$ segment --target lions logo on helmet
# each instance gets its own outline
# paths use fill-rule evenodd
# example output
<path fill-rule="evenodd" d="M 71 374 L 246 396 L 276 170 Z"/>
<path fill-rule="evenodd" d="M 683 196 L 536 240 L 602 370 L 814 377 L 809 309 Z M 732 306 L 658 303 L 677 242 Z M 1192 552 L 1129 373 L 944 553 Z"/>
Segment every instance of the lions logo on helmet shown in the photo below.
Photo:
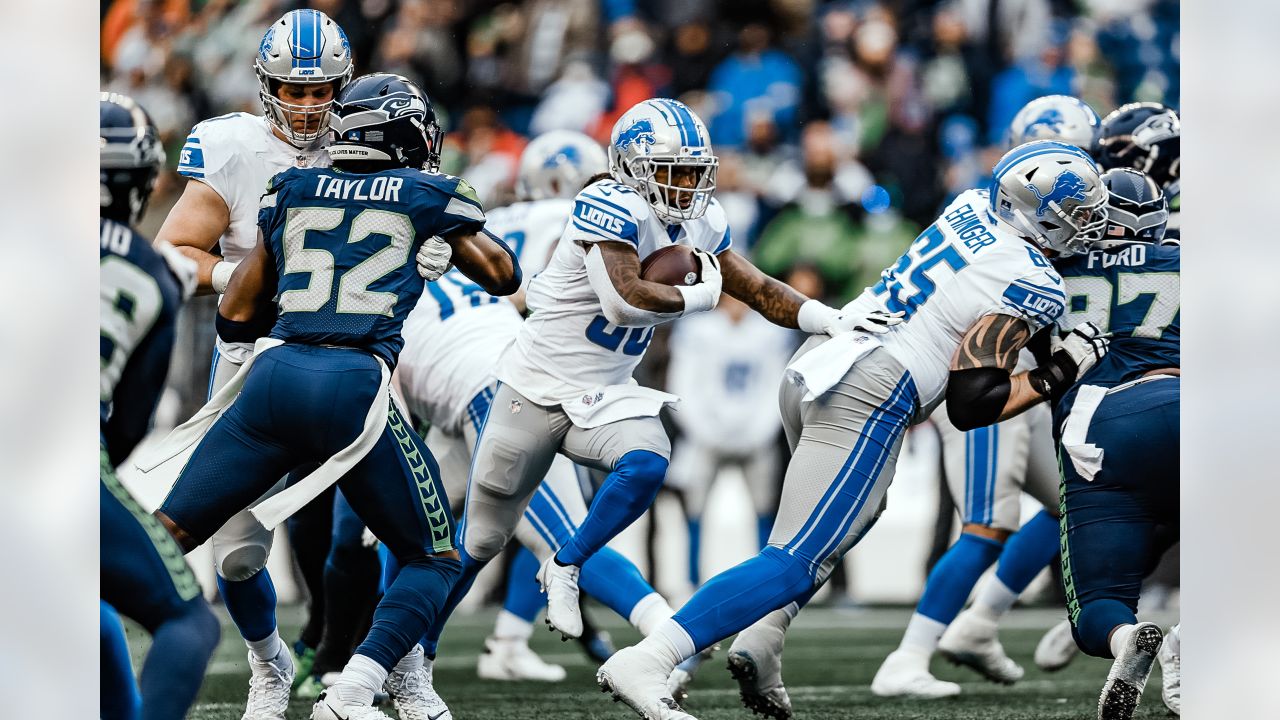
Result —
<path fill-rule="evenodd" d="M 573 198 L 593 176 L 608 171 L 609 165 L 605 152 L 593 139 L 581 133 L 568 130 L 554 130 L 540 135 L 527 145 L 520 158 L 516 190 L 520 200 L 539 200 L 551 198 Z"/>
<path fill-rule="evenodd" d="M 302 105 L 285 102 L 278 95 L 281 83 L 312 84 L 334 83 L 334 96 L 349 82 L 353 72 L 350 44 L 343 30 L 324 13 L 316 10 L 305 9 L 290 11 L 268 28 L 261 41 L 254 65 L 260 84 L 260 98 L 269 121 L 295 146 L 304 147 L 314 142 L 327 131 L 327 118 L 333 101 L 312 105 Z"/>
<path fill-rule="evenodd" d="M 1077 98 L 1063 95 L 1050 95 L 1031 101 L 1017 113 L 1010 125 L 1010 143 L 1015 146 L 1036 140 L 1055 140 L 1087 149 L 1091 148 L 1095 140 L 1100 123 L 1098 115 L 1086 104 Z"/>
<path fill-rule="evenodd" d="M 1099 176 L 1099 170 L 1090 156 L 1078 147 L 1055 141 L 1036 141 L 1018 146 L 1006 154 L 995 167 L 989 192 L 992 212 L 1021 236 L 1027 238 L 1042 249 L 1062 257 L 1079 252 L 1101 237 L 1107 222 L 1107 194 Z"/>
<path fill-rule="evenodd" d="M 609 149 L 610 172 L 616 180 L 633 188 L 645 198 L 658 218 L 670 225 L 700 217 L 705 213 L 716 185 L 718 161 L 712 150 L 709 135 L 702 120 L 680 101 L 656 97 L 639 103 L 626 112 L 613 127 Z"/>

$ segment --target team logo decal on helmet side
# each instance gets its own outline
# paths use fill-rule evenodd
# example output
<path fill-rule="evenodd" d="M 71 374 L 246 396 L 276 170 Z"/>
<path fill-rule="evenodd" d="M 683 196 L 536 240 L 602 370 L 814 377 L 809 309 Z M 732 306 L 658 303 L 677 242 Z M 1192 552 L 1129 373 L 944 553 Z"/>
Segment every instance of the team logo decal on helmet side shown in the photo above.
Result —
<path fill-rule="evenodd" d="M 654 145 L 657 140 L 652 123 L 649 119 L 641 119 L 619 134 L 615 144 L 619 151 L 625 151 L 633 144 L 639 144 Z"/>
<path fill-rule="evenodd" d="M 543 164 L 543 168 L 554 168 L 566 163 L 573 165 L 579 165 L 582 161 L 581 155 L 576 147 L 571 145 L 566 145 L 547 158 Z"/>
<path fill-rule="evenodd" d="M 1066 199 L 1074 199 L 1083 203 L 1086 199 L 1086 182 L 1075 173 L 1069 170 L 1064 170 L 1055 178 L 1053 186 L 1047 194 L 1042 195 L 1035 185 L 1029 183 L 1025 186 L 1039 199 L 1039 205 L 1036 211 L 1036 216 L 1040 218 L 1049 207 L 1051 203 L 1060 203 Z"/>
<path fill-rule="evenodd" d="M 1053 133 L 1059 133 L 1065 120 L 1059 110 L 1055 109 L 1048 109 L 1028 124 L 1026 130 L 1029 133 L 1034 128 L 1042 127 Z"/>
<path fill-rule="evenodd" d="M 1156 143 L 1180 136 L 1180 129 L 1176 124 L 1175 119 L 1169 114 L 1161 114 L 1150 117 L 1134 129 L 1132 135 L 1134 143 L 1147 149 Z"/>

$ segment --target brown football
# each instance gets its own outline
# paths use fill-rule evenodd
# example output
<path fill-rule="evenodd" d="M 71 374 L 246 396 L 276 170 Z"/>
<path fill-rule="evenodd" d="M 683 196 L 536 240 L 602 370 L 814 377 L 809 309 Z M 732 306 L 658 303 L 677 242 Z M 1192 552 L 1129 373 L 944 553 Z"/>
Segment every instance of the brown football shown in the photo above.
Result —
<path fill-rule="evenodd" d="M 641 264 L 641 276 L 644 280 L 674 286 L 697 284 L 700 280 L 700 266 L 692 248 L 688 246 L 676 244 L 662 248 L 648 255 Z"/>

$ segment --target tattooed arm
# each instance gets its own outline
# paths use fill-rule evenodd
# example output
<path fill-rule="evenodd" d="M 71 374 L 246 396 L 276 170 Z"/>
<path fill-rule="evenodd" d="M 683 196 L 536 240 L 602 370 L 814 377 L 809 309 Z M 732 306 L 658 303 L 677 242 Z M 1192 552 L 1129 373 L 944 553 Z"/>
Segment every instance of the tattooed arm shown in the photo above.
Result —
<path fill-rule="evenodd" d="M 623 242 L 600 241 L 587 248 L 588 262 L 588 272 L 593 286 L 603 297 L 611 287 L 620 300 L 632 308 L 653 313 L 680 313 L 684 308 L 684 297 L 675 287 L 641 279 L 641 263 L 634 247 Z M 597 287 L 597 278 L 601 272 L 607 275 L 608 287 Z"/>
<path fill-rule="evenodd" d="M 747 304 L 773 323 L 788 328 L 800 328 L 798 317 L 801 306 L 811 299 L 786 284 L 768 276 L 743 257 L 732 250 L 726 250 L 717 256 L 721 265 L 724 292 Z"/>
<path fill-rule="evenodd" d="M 1030 329 L 1024 320 L 1008 315 L 994 314 L 983 317 L 971 327 L 962 340 L 952 361 L 946 397 L 949 420 L 961 431 L 996 423 L 1017 415 L 1046 398 L 1035 389 L 1027 373 L 1013 374 L 1021 350 L 1031 339 Z"/>

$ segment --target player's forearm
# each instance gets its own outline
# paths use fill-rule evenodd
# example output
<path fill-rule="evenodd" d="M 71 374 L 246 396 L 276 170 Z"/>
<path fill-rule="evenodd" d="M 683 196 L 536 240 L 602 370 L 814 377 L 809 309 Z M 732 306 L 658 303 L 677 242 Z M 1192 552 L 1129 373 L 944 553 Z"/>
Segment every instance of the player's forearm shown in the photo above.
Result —
<path fill-rule="evenodd" d="M 452 259 L 455 266 L 465 275 L 478 284 L 491 295 L 500 296 L 510 295 L 520 289 L 521 275 L 518 263 L 510 249 L 486 231 L 447 239 L 453 249 Z"/>
<path fill-rule="evenodd" d="M 799 328 L 798 316 L 801 306 L 810 299 L 786 284 L 765 274 L 741 256 L 730 250 L 719 255 L 724 281 L 724 291 L 751 307 L 774 324 L 789 328 Z"/>
<path fill-rule="evenodd" d="M 194 261 L 197 265 L 197 282 L 196 295 L 206 295 L 215 293 L 213 285 L 213 276 L 214 270 L 218 263 L 224 261 L 221 257 L 210 252 L 191 246 L 176 246 L 177 250 L 184 256 Z"/>
<path fill-rule="evenodd" d="M 1024 372 L 1011 376 L 1009 396 L 997 420 L 1001 422 L 1018 415 L 1048 398 L 1036 391 L 1029 381 L 1028 374 Z"/>
<path fill-rule="evenodd" d="M 621 243 L 609 242 L 600 242 L 589 248 L 586 261 L 589 279 L 598 295 L 611 291 L 627 306 L 644 312 L 664 315 L 681 313 L 685 310 L 684 296 L 675 287 L 645 280 L 641 277 L 641 266 L 635 250 Z"/>

